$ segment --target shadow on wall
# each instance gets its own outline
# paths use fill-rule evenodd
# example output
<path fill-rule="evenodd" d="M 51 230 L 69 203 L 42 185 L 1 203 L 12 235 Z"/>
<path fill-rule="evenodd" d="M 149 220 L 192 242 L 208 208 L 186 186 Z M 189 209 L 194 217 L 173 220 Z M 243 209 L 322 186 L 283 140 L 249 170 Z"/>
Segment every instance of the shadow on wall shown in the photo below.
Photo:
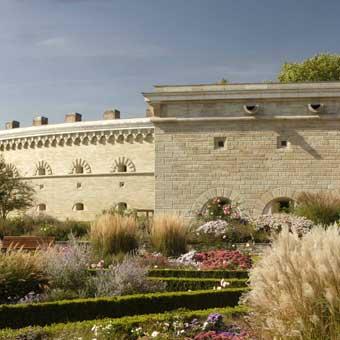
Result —
<path fill-rule="evenodd" d="M 286 138 L 287 138 L 289 142 L 293 145 L 299 146 L 305 151 L 311 155 L 314 159 L 318 159 L 318 160 L 322 159 L 321 155 L 309 144 L 306 141 L 304 137 L 299 134 L 296 130 L 290 129 L 286 132 L 280 129 L 275 129 L 278 134 L 278 138 L 282 140 Z"/>

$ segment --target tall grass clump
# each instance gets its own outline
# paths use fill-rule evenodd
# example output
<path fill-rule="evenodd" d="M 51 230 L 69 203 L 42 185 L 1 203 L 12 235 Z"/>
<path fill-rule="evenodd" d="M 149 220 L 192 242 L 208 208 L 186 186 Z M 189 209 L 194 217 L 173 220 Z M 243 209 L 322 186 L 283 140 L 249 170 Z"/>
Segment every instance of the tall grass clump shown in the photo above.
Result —
<path fill-rule="evenodd" d="M 311 193 L 303 192 L 297 196 L 297 205 L 294 212 L 298 215 L 303 216 L 317 224 L 328 225 L 332 224 L 338 221 L 340 217 L 340 196 L 334 194 L 329 192 L 325 192 Z"/>
<path fill-rule="evenodd" d="M 317 226 L 309 233 L 300 238 L 296 234 L 290 233 L 286 230 L 282 231 L 262 258 L 250 272 L 250 286 L 251 290 L 244 300 L 251 306 L 254 311 L 252 319 L 255 326 L 263 339 L 301 339 L 305 340 L 338 339 L 340 331 L 340 236 L 338 227 L 334 225 L 327 229 Z"/>
<path fill-rule="evenodd" d="M 31 253 L 25 252 L 21 249 L 10 248 L 5 252 L 0 252 L 0 304 L 5 303 L 13 303 L 23 298 L 30 293 L 38 294 L 43 292 L 48 283 L 48 277 L 44 271 L 44 268 L 39 251 Z"/>
<path fill-rule="evenodd" d="M 187 246 L 188 231 L 187 227 L 183 218 L 177 215 L 158 215 L 154 217 L 151 226 L 150 235 L 151 243 L 156 250 L 167 256 L 177 256 L 186 252 Z"/>
<path fill-rule="evenodd" d="M 103 214 L 91 225 L 90 236 L 91 244 L 94 252 L 102 258 L 106 258 L 107 256 L 130 252 L 138 248 L 138 230 L 136 220 L 131 216 L 123 216 L 119 214 Z"/>

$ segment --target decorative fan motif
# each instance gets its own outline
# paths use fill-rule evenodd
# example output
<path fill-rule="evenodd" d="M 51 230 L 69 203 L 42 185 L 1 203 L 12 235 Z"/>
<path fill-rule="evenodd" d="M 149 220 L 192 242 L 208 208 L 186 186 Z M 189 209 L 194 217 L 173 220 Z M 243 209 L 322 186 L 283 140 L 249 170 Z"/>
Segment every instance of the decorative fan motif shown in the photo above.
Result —
<path fill-rule="evenodd" d="M 71 169 L 69 173 L 72 174 L 83 174 L 81 173 L 87 174 L 91 173 L 91 168 L 89 164 L 85 160 L 81 159 L 76 159 L 73 163 Z"/>
<path fill-rule="evenodd" d="M 34 176 L 41 176 L 48 175 L 52 175 L 52 171 L 51 167 L 46 161 L 42 160 L 37 163 L 34 173 Z"/>
<path fill-rule="evenodd" d="M 135 165 L 130 159 L 123 156 L 115 160 L 113 165 L 112 168 L 112 172 L 136 172 L 136 168 Z"/>
<path fill-rule="evenodd" d="M 19 173 L 15 165 L 11 163 L 7 163 L 9 164 L 6 164 L 6 167 L 7 171 L 11 171 L 14 178 L 15 177 L 19 177 Z"/>

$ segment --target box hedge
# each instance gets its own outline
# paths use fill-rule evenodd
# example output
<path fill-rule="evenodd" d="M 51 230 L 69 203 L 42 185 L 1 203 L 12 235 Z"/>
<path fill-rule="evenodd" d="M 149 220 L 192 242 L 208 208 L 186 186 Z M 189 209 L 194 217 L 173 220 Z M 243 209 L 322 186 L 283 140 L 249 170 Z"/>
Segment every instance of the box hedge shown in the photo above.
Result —
<path fill-rule="evenodd" d="M 153 269 L 149 271 L 149 276 L 154 277 L 180 277 L 203 278 L 217 278 L 222 279 L 237 278 L 242 279 L 248 278 L 248 272 L 243 270 L 238 271 L 224 270 L 194 270 L 172 269 Z"/>
<path fill-rule="evenodd" d="M 213 278 L 182 278 L 176 277 L 178 278 L 170 277 L 149 277 L 153 280 L 158 280 L 166 283 L 166 290 L 170 292 L 171 291 L 179 291 L 198 290 L 211 289 L 220 285 L 221 279 Z M 225 280 L 229 283 L 229 288 L 233 287 L 246 287 L 247 279 L 235 279 L 233 278 Z"/>
<path fill-rule="evenodd" d="M 105 298 L 100 298 L 68 300 L 44 303 L 8 305 L 0 305 L 0 328 L 20 328 L 31 325 L 45 325 L 56 323 L 98 319 L 108 317 L 112 318 L 133 315 L 164 312 L 180 308 L 187 308 L 192 310 L 216 307 L 237 306 L 240 295 L 247 289 L 241 288 L 232 288 L 234 289 L 216 290 L 210 290 L 190 292 L 176 292 L 143 294 Z"/>
<path fill-rule="evenodd" d="M 65 337 L 67 334 L 69 339 L 77 337 L 79 334 L 83 335 L 84 331 L 89 333 L 94 324 L 98 326 L 105 326 L 109 324 L 116 328 L 127 331 L 133 327 L 137 327 L 150 322 L 163 322 L 168 321 L 179 316 L 189 321 L 195 318 L 204 318 L 212 313 L 217 312 L 228 318 L 232 318 L 243 314 L 248 311 L 246 307 L 242 306 L 235 306 L 237 307 L 213 308 L 193 311 L 189 310 L 177 310 L 160 314 L 154 314 L 131 316 L 113 319 L 108 318 L 97 320 L 55 324 L 42 327 L 41 326 L 27 327 L 19 329 L 6 329 L 0 330 L 0 339 L 24 339 L 57 338 L 61 335 Z"/>

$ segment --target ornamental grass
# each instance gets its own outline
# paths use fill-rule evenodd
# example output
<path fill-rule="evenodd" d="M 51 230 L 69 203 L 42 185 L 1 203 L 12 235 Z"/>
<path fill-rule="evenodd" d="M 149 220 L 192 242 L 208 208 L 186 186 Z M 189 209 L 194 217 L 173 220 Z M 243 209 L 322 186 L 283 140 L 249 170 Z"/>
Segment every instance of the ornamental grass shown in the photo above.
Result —
<path fill-rule="evenodd" d="M 286 230 L 282 231 L 261 259 L 250 272 L 250 284 L 251 290 L 244 300 L 254 309 L 252 320 L 255 327 L 263 339 L 300 339 L 304 340 L 339 339 L 340 328 L 340 236 L 338 228 L 335 224 L 326 230 L 318 226 L 313 228 L 311 232 L 301 237 Z"/>
<path fill-rule="evenodd" d="M 130 216 L 123 216 L 119 214 L 103 214 L 91 225 L 90 236 L 91 244 L 95 253 L 103 258 L 107 257 L 109 255 L 114 255 L 131 252 L 138 248 L 138 233 L 136 220 Z"/>
<path fill-rule="evenodd" d="M 155 249 L 161 253 L 166 256 L 177 256 L 185 253 L 187 248 L 188 228 L 183 218 L 177 215 L 158 215 L 154 217 L 151 227 L 150 234 L 151 243 Z"/>
<path fill-rule="evenodd" d="M 315 193 L 303 192 L 298 195 L 297 200 L 297 205 L 294 212 L 298 215 L 303 216 L 317 224 L 328 225 L 332 224 L 338 221 L 340 217 L 340 196 L 333 193 L 327 192 L 319 192 Z"/>

